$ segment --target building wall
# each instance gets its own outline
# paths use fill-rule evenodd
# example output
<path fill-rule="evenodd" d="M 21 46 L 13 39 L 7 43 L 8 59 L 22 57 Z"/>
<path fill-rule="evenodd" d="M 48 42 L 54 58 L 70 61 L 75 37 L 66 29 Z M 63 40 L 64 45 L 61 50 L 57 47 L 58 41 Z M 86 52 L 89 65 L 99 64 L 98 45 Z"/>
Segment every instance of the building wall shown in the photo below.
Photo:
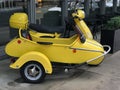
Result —
<path fill-rule="evenodd" d="M 10 34 L 9 23 L 9 19 L 12 14 L 16 12 L 23 12 L 23 10 L 22 6 L 16 4 L 18 3 L 15 2 L 20 2 L 20 0 L 6 0 L 6 3 L 5 0 L 1 1 L 3 2 L 0 2 L 0 45 L 6 44 L 10 39 L 10 35 L 9 32 Z M 12 2 L 9 2 L 10 1 Z"/>

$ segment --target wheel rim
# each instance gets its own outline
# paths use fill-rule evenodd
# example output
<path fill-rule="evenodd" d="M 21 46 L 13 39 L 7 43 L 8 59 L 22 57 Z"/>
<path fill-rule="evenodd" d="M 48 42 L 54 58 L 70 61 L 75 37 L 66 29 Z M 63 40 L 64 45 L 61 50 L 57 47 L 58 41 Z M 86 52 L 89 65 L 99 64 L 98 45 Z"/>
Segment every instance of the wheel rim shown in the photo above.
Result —
<path fill-rule="evenodd" d="M 29 65 L 25 68 L 24 73 L 27 79 L 28 78 L 30 80 L 34 80 L 34 81 L 39 79 L 42 75 L 42 71 L 39 65 L 35 64 L 31 64 Z"/>

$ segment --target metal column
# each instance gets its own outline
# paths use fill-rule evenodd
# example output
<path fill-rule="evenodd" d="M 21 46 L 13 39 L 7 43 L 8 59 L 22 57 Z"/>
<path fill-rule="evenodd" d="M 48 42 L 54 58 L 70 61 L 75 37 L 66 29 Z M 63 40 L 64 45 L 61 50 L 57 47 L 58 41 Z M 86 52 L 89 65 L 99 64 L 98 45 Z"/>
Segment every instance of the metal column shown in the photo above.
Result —
<path fill-rule="evenodd" d="M 92 0 L 84 0 L 84 9 L 86 17 L 88 17 L 90 12 L 90 1 Z"/>
<path fill-rule="evenodd" d="M 117 10 L 117 0 L 113 0 L 113 12 L 116 12 Z"/>
<path fill-rule="evenodd" d="M 62 25 L 65 26 L 65 17 L 69 16 L 68 15 L 68 0 L 61 0 L 62 2 L 62 9 L 61 7 L 62 15 Z"/>
<path fill-rule="evenodd" d="M 2 8 L 6 8 L 6 1 L 4 0 L 4 7 Z"/>
<path fill-rule="evenodd" d="M 106 7 L 106 0 L 101 0 L 100 3 L 100 13 L 101 15 L 105 15 Z"/>
<path fill-rule="evenodd" d="M 36 23 L 36 7 L 35 0 L 28 0 L 28 12 L 29 22 L 32 23 Z"/>

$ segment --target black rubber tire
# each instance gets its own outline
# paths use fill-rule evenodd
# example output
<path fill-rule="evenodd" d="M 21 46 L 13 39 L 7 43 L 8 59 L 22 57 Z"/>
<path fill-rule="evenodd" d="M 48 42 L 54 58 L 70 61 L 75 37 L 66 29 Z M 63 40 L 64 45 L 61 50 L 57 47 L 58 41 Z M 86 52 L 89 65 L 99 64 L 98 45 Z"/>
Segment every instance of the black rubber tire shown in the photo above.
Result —
<path fill-rule="evenodd" d="M 20 70 L 21 77 L 23 78 L 24 81 L 28 83 L 40 83 L 43 82 L 46 75 L 45 70 L 43 67 L 40 63 L 37 63 L 37 62 L 29 62 L 23 65 Z M 28 77 L 31 77 L 32 78 L 32 76 L 29 75 L 28 73 L 29 73 L 28 71 L 30 71 L 30 70 L 27 70 L 28 67 L 30 67 L 30 65 L 36 65 L 40 69 L 40 73 L 42 74 L 38 77 L 38 79 L 34 80 L 28 78 Z M 25 71 L 28 75 L 25 74 Z M 27 72 L 26 71 L 27 70 Z M 32 67 L 32 66 L 31 66 Z M 28 72 L 28 73 L 27 72 Z"/>

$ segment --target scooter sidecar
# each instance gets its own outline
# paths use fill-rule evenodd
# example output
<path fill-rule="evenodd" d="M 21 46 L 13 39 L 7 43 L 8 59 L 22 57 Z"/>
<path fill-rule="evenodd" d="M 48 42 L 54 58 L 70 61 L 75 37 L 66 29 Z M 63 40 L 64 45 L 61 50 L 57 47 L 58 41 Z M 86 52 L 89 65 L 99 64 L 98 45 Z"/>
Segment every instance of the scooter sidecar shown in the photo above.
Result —
<path fill-rule="evenodd" d="M 24 80 L 28 82 L 35 83 L 43 81 L 46 73 L 49 74 L 51 74 L 53 70 L 52 65 L 52 63 L 57 63 L 70 65 L 81 64 L 86 63 L 92 65 L 99 65 L 103 60 L 105 54 L 106 54 L 102 45 L 99 44 L 99 43 L 92 39 L 92 35 L 85 23 L 82 19 L 84 18 L 80 16 L 82 11 L 77 12 L 79 13 L 74 13 L 73 18 L 74 16 L 73 20 L 74 22 L 73 29 L 75 32 L 74 34 L 73 31 L 70 31 L 69 32 L 69 37 L 61 37 L 61 33 L 53 32 L 55 33 L 45 33 L 37 32 L 34 30 L 28 30 L 28 27 L 26 30 L 26 25 L 28 25 L 28 23 L 24 22 L 28 20 L 26 19 L 25 19 L 23 24 L 25 27 L 20 28 L 18 27 L 19 32 L 19 36 L 15 38 L 10 42 L 6 45 L 6 49 L 5 49 L 7 54 L 15 58 L 14 62 L 10 65 L 10 67 L 16 69 L 20 69 L 21 75 L 24 79 Z M 12 21 L 11 19 L 14 18 L 15 16 L 14 15 L 21 15 L 18 17 L 20 18 L 21 16 L 25 18 L 27 18 L 25 14 L 23 15 L 22 13 L 20 14 L 14 14 L 12 17 L 10 20 L 10 24 Z M 18 25 L 19 21 L 15 21 L 16 19 L 13 20 L 14 22 L 11 26 L 14 27 L 15 29 L 17 24 Z M 85 29 L 83 28 L 84 25 Z M 20 20 L 24 19 L 22 18 L 23 19 L 19 19 Z M 71 34 L 70 34 L 71 32 L 73 33 Z M 14 26 L 15 23 L 15 27 Z"/>

